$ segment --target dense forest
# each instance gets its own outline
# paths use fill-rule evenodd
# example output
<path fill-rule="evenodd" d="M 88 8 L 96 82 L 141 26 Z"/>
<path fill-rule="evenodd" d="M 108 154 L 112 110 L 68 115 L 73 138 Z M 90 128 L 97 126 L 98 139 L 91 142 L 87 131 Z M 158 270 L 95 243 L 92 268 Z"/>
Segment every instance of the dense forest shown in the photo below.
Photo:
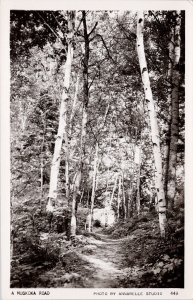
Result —
<path fill-rule="evenodd" d="M 184 155 L 185 133 L 185 11 L 179 11 L 30 11 L 12 10 L 10 14 L 10 63 L 11 77 L 10 81 L 11 157 L 11 230 L 10 234 L 11 246 L 11 287 L 86 287 L 157 288 L 184 287 Z"/>

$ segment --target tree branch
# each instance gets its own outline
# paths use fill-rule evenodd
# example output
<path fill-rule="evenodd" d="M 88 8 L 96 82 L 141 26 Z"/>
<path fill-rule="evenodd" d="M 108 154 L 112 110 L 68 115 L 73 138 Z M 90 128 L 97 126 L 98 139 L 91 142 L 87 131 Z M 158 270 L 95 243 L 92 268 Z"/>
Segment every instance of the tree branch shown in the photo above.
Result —
<path fill-rule="evenodd" d="M 96 28 L 98 24 L 98 22 L 96 22 L 93 28 L 88 35 L 88 37 L 91 35 Z"/>
<path fill-rule="evenodd" d="M 45 20 L 38 11 L 37 13 L 41 19 L 42 19 L 44 23 L 50 30 L 55 36 L 55 37 L 61 41 L 63 46 L 63 40 L 62 42 L 61 38 L 53 29 Z"/>
<path fill-rule="evenodd" d="M 131 37 L 135 39 L 136 39 L 136 34 L 131 31 L 131 30 L 127 28 L 127 31 L 122 24 L 117 20 L 118 25 L 122 30 L 125 36 L 128 40 L 131 40 Z M 126 31 L 130 33 L 130 36 L 127 35 Z"/>
<path fill-rule="evenodd" d="M 78 31 L 82 22 L 83 18 L 82 17 L 78 25 L 76 31 L 75 29 L 75 34 L 79 32 Z M 81 34 L 80 33 L 80 35 L 81 35 Z"/>
<path fill-rule="evenodd" d="M 62 32 L 63 27 L 62 29 L 62 27 L 55 16 L 54 15 L 52 11 L 51 13 L 55 20 Z"/>
<path fill-rule="evenodd" d="M 97 76 L 97 73 L 99 72 L 96 72 L 89 86 L 88 87 L 88 91 L 90 89 L 94 81 Z"/>
<path fill-rule="evenodd" d="M 105 49 L 106 49 L 108 56 L 114 63 L 116 63 L 110 54 L 110 53 L 103 38 L 100 34 L 96 34 L 93 38 L 90 39 L 90 42 L 96 38 L 99 37 L 101 40 Z"/>
<path fill-rule="evenodd" d="M 153 15 L 155 20 L 156 20 L 157 24 L 159 24 L 162 28 L 167 29 L 165 25 L 162 23 L 160 21 L 157 17 L 153 12 L 154 11 L 150 10 L 151 14 Z"/>

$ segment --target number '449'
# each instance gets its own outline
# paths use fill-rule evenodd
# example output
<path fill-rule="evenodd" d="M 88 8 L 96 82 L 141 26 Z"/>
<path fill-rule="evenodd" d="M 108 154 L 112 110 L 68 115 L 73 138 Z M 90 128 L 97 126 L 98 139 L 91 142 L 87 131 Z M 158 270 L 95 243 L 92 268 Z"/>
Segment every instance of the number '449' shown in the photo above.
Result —
<path fill-rule="evenodd" d="M 169 294 L 177 296 L 178 294 L 178 292 L 177 291 L 173 291 Z"/>

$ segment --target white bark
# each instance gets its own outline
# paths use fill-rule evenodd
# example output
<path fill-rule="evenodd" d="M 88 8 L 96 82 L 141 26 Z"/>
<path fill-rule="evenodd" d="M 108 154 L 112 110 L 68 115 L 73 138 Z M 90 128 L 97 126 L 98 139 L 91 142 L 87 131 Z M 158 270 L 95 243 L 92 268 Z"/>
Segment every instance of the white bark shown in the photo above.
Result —
<path fill-rule="evenodd" d="M 65 128 L 64 138 L 65 142 L 65 179 L 66 183 L 65 181 L 66 194 L 66 198 L 68 202 L 68 206 L 69 204 L 69 153 L 68 138 L 67 129 Z"/>
<path fill-rule="evenodd" d="M 125 219 L 129 216 L 127 215 L 128 209 L 126 207 L 125 191 L 124 186 L 124 173 L 122 170 L 122 187 L 123 201 L 123 205 L 124 217 Z"/>
<path fill-rule="evenodd" d="M 81 133 L 81 152 L 80 157 L 81 155 L 81 160 L 83 160 L 84 152 L 85 148 L 86 132 L 86 128 L 88 116 L 87 115 L 87 111 L 86 106 L 85 108 L 83 104 L 82 124 Z"/>
<path fill-rule="evenodd" d="M 114 186 L 113 189 L 110 201 L 110 210 L 111 208 L 114 196 L 115 191 L 117 187 L 117 181 L 118 175 L 116 175 L 115 178 Z"/>
<path fill-rule="evenodd" d="M 58 130 L 56 138 L 54 151 L 51 168 L 50 180 L 50 184 L 48 197 L 48 201 L 47 205 L 46 210 L 52 212 L 54 208 L 54 204 L 57 197 L 57 188 L 59 171 L 60 163 L 60 157 L 63 139 L 64 133 L 66 132 L 67 120 L 67 112 L 68 96 L 68 92 L 70 84 L 71 68 L 73 57 L 73 48 L 72 44 L 73 30 L 73 26 L 72 27 L 73 22 L 72 18 L 69 17 L 69 28 L 72 28 L 72 29 L 69 33 L 68 48 L 67 55 L 67 59 L 65 65 L 65 67 L 63 89 L 61 100 L 60 112 L 59 119 L 59 123 Z"/>
<path fill-rule="evenodd" d="M 143 37 L 144 15 L 142 11 L 139 10 L 137 20 L 137 49 L 138 55 L 141 74 L 146 101 L 148 108 L 149 115 L 151 127 L 151 136 L 153 145 L 153 149 L 155 165 L 156 188 L 158 197 L 159 213 L 159 218 L 160 232 L 162 237 L 165 237 L 166 231 L 166 225 L 167 221 L 166 216 L 166 204 L 164 188 L 162 170 L 162 160 L 160 146 L 160 139 L 157 119 L 152 92 L 151 88 L 150 83 L 145 54 Z"/>
<path fill-rule="evenodd" d="M 174 39 L 174 52 L 173 65 L 172 82 L 171 105 L 171 131 L 170 129 L 171 134 L 169 150 L 170 150 L 169 155 L 169 161 L 168 180 L 167 191 L 168 207 L 173 209 L 174 205 L 174 201 L 176 190 L 176 172 L 177 154 L 177 150 L 179 130 L 179 95 L 180 75 L 179 66 L 181 51 L 180 46 L 181 48 L 181 36 L 180 38 L 181 22 L 180 11 L 176 11 L 176 21 Z"/>
<path fill-rule="evenodd" d="M 172 96 L 172 79 L 173 69 L 174 51 L 174 28 L 172 27 L 170 31 L 170 40 L 168 44 L 169 55 L 168 72 L 167 76 L 168 84 L 168 101 L 169 105 L 168 116 L 168 133 L 166 138 L 165 153 L 165 168 L 164 172 L 165 178 L 165 191 L 167 196 L 167 187 L 168 179 L 169 161 L 170 144 L 169 140 L 171 132 L 171 122 Z"/>
<path fill-rule="evenodd" d="M 43 114 L 41 115 L 43 122 L 43 138 L 41 146 L 41 154 L 40 169 L 40 184 L 41 196 L 41 200 L 43 197 L 43 183 L 44 167 L 44 152 L 45 136 L 46 125 L 45 122 L 45 115 Z M 40 202 L 41 204 L 41 201 Z"/>
<path fill-rule="evenodd" d="M 83 190 L 81 194 L 80 200 L 80 204 L 81 204 L 84 194 L 85 189 L 83 187 Z"/>
<path fill-rule="evenodd" d="M 41 198 L 43 198 L 43 177 L 44 165 L 43 154 L 41 158 L 41 162 L 40 165 L 41 163 L 40 168 L 40 184 Z"/>
<path fill-rule="evenodd" d="M 111 148 L 111 142 L 112 138 L 111 127 L 110 129 L 109 144 L 109 145 L 107 153 L 107 159 L 109 159 L 109 155 Z M 106 194 L 107 194 L 109 186 L 109 181 L 110 177 L 109 166 L 108 167 L 107 173 L 106 188 Z"/>
<path fill-rule="evenodd" d="M 95 192 L 98 188 L 99 178 L 99 176 L 96 176 L 96 181 Z M 100 162 L 98 162 L 97 167 L 97 173 L 98 171 L 100 166 Z"/>
<path fill-rule="evenodd" d="M 120 201 L 121 187 L 121 177 L 119 177 L 118 193 L 117 204 L 117 217 L 119 220 L 120 214 Z"/>
<path fill-rule="evenodd" d="M 87 208 L 89 208 L 89 202 L 90 196 L 89 191 L 88 189 L 87 196 Z"/>
<path fill-rule="evenodd" d="M 94 169 L 93 177 L 92 190 L 91 201 L 90 216 L 91 216 L 89 220 L 88 231 L 91 232 L 92 230 L 93 213 L 94 205 L 95 196 L 96 182 L 97 172 L 98 156 L 98 142 L 96 142 L 95 152 Z"/>
<path fill-rule="evenodd" d="M 80 71 L 79 69 L 77 76 L 77 78 L 75 90 L 74 98 L 72 106 L 72 109 L 70 117 L 70 126 L 71 124 L 70 130 L 70 134 L 72 130 L 72 122 L 74 118 L 76 108 L 76 104 L 77 102 L 79 89 L 80 75 Z M 68 135 L 71 136 L 71 134 Z"/>
<path fill-rule="evenodd" d="M 73 181 L 73 192 L 72 207 L 71 224 L 71 237 L 74 237 L 76 234 L 76 201 L 77 195 L 79 191 L 79 188 L 81 180 L 81 170 L 77 170 L 79 171 L 75 174 Z"/>
<path fill-rule="evenodd" d="M 115 180 L 112 193 L 109 204 L 108 204 L 106 200 L 106 204 L 105 206 L 106 214 L 106 222 L 105 222 L 107 226 L 109 224 L 108 219 L 109 221 L 109 216 L 112 209 L 112 204 L 114 196 L 115 191 L 117 187 L 118 174 L 117 176 L 116 174 L 115 179 Z"/>
<path fill-rule="evenodd" d="M 141 206 L 140 199 L 140 181 L 141 165 L 141 147 L 137 148 L 139 149 L 138 165 L 137 184 L 137 196 L 135 197 L 137 197 L 136 201 L 137 200 L 136 202 L 137 206 L 136 204 L 137 208 L 137 214 L 139 217 L 140 213 Z"/>

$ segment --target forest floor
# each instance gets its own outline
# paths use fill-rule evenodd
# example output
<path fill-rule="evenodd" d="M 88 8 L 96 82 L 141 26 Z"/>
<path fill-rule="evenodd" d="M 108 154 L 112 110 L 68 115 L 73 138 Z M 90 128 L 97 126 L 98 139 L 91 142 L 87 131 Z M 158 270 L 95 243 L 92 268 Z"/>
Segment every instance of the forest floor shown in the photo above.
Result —
<path fill-rule="evenodd" d="M 57 283 L 61 284 L 61 278 L 63 278 L 64 287 L 96 288 L 103 288 L 118 287 L 118 278 L 124 279 L 128 270 L 125 266 L 125 261 L 124 244 L 127 239 L 128 242 L 129 238 L 128 237 L 120 239 L 113 239 L 109 236 L 101 233 L 96 233 L 87 238 L 87 243 L 84 247 L 77 248 L 73 255 L 80 259 L 79 260 L 84 262 L 81 268 L 77 268 L 77 265 L 74 265 L 74 270 L 70 269 L 71 273 L 65 273 L 66 269 L 61 268 L 61 264 L 59 265 L 53 270 L 48 271 L 44 276 L 49 277 L 55 277 L 54 281 L 56 282 L 58 277 L 59 282 Z"/>
<path fill-rule="evenodd" d="M 55 288 L 59 287 L 74 288 L 173 288 L 183 288 L 184 282 L 184 245 L 183 222 L 183 211 L 179 211 L 169 221 L 169 231 L 168 237 L 164 240 L 160 238 L 159 226 L 156 214 L 149 214 L 145 217 L 135 218 L 120 221 L 112 227 L 106 228 L 97 227 L 93 233 L 89 233 L 83 230 L 78 233 L 74 240 L 68 240 L 65 232 L 59 233 L 54 230 L 50 233 L 43 230 L 34 232 L 34 228 L 28 226 L 26 232 L 26 222 L 21 223 L 22 232 L 18 230 L 15 239 L 15 247 L 12 261 L 11 276 L 11 287 L 18 288 L 24 287 Z"/>
<path fill-rule="evenodd" d="M 95 251 L 89 255 L 85 256 L 84 254 L 84 259 L 89 262 L 92 267 L 93 274 L 89 279 L 88 277 L 87 283 L 88 287 L 98 288 L 102 288 L 117 287 L 118 282 L 117 279 L 125 276 L 127 269 L 125 266 L 124 243 L 127 239 L 127 242 L 129 238 L 113 239 L 106 235 L 100 233 L 96 233 L 94 237 L 92 243 Z"/>

